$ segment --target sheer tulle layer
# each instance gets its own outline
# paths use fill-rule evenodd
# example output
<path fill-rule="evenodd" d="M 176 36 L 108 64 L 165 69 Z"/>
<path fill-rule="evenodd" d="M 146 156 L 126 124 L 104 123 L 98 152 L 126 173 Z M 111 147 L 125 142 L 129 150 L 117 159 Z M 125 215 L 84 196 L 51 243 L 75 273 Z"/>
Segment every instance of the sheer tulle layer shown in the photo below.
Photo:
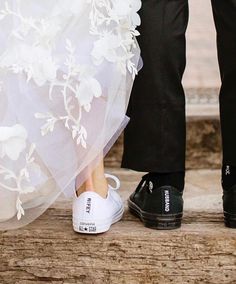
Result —
<path fill-rule="evenodd" d="M 131 89 L 136 72 L 139 59 L 139 49 L 134 37 L 138 33 L 134 30 L 140 21 L 136 13 L 140 6 L 140 1 L 136 0 L 103 1 L 51 0 L 43 1 L 21 0 L 15 1 L 0 2 L 0 38 L 1 42 L 0 49 L 1 94 L 0 101 L 0 229 L 16 228 L 27 224 L 43 213 L 63 191 L 68 197 L 73 196 L 75 187 L 81 185 L 100 159 L 105 155 L 129 120 L 125 115 Z"/>

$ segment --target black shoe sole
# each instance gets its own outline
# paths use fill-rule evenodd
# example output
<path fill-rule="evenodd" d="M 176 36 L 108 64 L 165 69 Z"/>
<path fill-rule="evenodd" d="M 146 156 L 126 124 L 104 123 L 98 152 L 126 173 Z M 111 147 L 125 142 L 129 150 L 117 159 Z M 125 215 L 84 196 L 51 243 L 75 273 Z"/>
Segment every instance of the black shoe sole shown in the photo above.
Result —
<path fill-rule="evenodd" d="M 224 213 L 224 222 L 226 227 L 236 229 L 236 214 L 232 214 L 225 212 Z"/>
<path fill-rule="evenodd" d="M 146 227 L 159 230 L 168 230 L 180 228 L 183 214 L 182 213 L 174 214 L 158 214 L 146 212 L 142 210 L 133 202 L 129 199 L 128 200 L 128 204 L 129 210 L 134 216 L 139 217 Z"/>

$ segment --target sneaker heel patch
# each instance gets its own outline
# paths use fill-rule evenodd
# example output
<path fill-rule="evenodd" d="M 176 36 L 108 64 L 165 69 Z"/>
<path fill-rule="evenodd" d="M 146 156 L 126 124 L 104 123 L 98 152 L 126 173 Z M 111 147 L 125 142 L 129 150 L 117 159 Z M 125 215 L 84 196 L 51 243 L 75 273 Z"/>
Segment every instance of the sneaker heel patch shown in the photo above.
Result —
<path fill-rule="evenodd" d="M 79 230 L 83 232 L 96 232 L 97 228 L 96 230 L 96 226 L 95 223 L 89 223 L 81 222 L 79 226 Z"/>

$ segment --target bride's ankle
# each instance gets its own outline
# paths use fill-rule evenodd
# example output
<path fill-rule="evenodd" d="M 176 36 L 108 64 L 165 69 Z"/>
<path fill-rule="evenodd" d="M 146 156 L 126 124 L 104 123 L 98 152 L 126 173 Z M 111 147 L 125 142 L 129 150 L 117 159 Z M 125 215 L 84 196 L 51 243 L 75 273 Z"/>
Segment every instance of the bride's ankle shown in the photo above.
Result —
<path fill-rule="evenodd" d="M 77 197 L 83 193 L 83 192 L 92 191 L 98 193 L 101 197 L 106 198 L 107 196 L 108 190 L 108 186 L 107 182 L 105 182 L 103 183 L 99 185 L 99 184 L 95 187 L 89 187 L 83 186 L 77 189 L 76 192 Z"/>
<path fill-rule="evenodd" d="M 106 179 L 104 175 L 101 177 L 96 177 L 94 180 L 94 191 L 100 195 L 101 197 L 105 198 L 107 197 L 108 189 L 108 184 Z"/>

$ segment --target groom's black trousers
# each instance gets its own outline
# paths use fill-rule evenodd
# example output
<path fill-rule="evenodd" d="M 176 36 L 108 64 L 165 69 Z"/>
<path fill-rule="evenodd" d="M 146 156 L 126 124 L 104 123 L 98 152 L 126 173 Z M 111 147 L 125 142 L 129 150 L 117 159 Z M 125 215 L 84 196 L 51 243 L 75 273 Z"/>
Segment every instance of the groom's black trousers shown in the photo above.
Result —
<path fill-rule="evenodd" d="M 139 30 L 141 34 L 138 38 L 144 65 L 135 80 L 127 113 L 131 120 L 125 131 L 124 148 L 122 167 L 149 172 L 162 172 L 185 171 L 186 130 L 185 109 L 185 99 L 183 87 L 181 82 L 186 63 L 186 49 L 185 34 L 188 22 L 188 0 L 143 0 L 140 12 L 142 23 Z M 218 54 L 222 83 L 220 94 L 220 106 L 223 152 L 223 163 L 236 166 L 236 0 L 212 0 L 213 13 L 217 32 L 217 38 Z"/>

